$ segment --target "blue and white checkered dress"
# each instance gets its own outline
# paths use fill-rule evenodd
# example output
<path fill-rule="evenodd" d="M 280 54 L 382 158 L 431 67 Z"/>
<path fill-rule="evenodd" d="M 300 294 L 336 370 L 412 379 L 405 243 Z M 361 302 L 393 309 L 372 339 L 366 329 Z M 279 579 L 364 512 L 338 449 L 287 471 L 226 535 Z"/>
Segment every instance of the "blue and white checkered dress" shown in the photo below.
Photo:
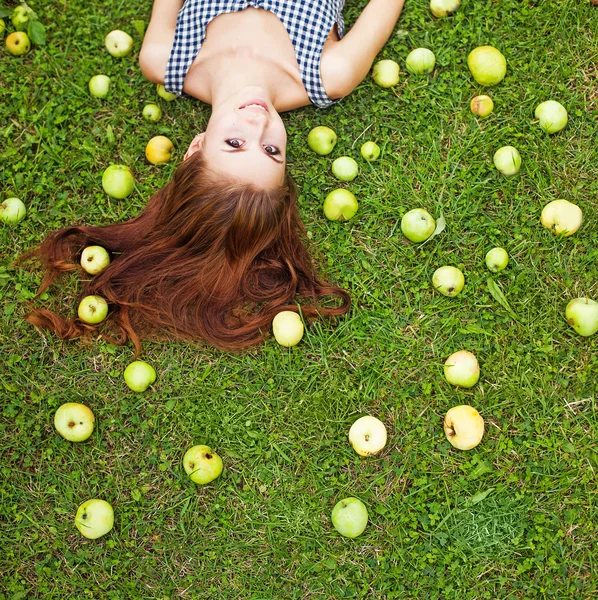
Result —
<path fill-rule="evenodd" d="M 250 7 L 259 8 L 272 12 L 281 20 L 289 35 L 294 47 L 303 83 L 311 102 L 318 107 L 327 107 L 334 103 L 326 94 L 320 75 L 320 61 L 323 47 L 333 26 L 337 24 L 339 38 L 344 34 L 344 24 L 342 13 L 345 0 L 187 0 L 178 15 L 173 45 L 167 66 L 164 85 L 167 91 L 183 96 L 183 83 L 189 68 L 196 57 L 205 38 L 207 25 L 216 17 L 222 14 L 240 11 Z"/>

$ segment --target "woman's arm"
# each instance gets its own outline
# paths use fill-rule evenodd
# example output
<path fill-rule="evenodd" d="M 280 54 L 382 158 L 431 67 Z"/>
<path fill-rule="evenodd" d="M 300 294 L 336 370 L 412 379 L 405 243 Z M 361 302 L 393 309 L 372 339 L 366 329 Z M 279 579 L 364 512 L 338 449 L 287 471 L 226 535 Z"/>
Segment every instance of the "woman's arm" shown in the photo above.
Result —
<path fill-rule="evenodd" d="M 139 57 L 139 62 L 142 73 L 146 78 L 155 83 L 163 83 L 167 64 L 173 42 L 177 16 L 185 0 L 155 0 L 150 21 L 143 42 Z"/>
<path fill-rule="evenodd" d="M 330 97 L 337 98 L 348 95 L 366 76 L 370 69 L 374 60 L 391 35 L 402 9 L 405 0 L 370 0 L 368 4 L 351 29 L 340 41 L 335 43 L 322 58 L 321 75 L 327 92 Z"/>

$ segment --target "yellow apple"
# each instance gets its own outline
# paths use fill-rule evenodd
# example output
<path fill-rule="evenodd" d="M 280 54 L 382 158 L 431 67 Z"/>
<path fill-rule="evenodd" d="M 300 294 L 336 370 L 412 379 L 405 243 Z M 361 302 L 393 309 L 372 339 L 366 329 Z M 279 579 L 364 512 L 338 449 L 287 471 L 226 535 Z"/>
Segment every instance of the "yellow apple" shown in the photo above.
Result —
<path fill-rule="evenodd" d="M 372 416 L 364 416 L 355 421 L 351 427 L 348 434 L 349 440 L 354 450 L 361 456 L 369 456 L 377 454 L 386 446 L 387 434 L 384 424 L 378 419 Z"/>
<path fill-rule="evenodd" d="M 165 136 L 160 135 L 152 138 L 148 143 L 145 150 L 146 157 L 149 162 L 155 165 L 162 165 L 168 163 L 172 158 L 174 151 L 174 144 Z"/>
<path fill-rule="evenodd" d="M 292 311 L 282 311 L 274 317 L 272 324 L 273 332 L 276 341 L 281 345 L 287 347 L 295 346 L 302 338 L 304 334 L 304 326 L 300 316 L 296 313 Z"/>
<path fill-rule="evenodd" d="M 447 438 L 452 445 L 461 450 L 468 450 L 473 448 L 479 444 L 484 434 L 484 420 L 476 409 L 468 405 L 462 405 L 451 408 L 447 413 L 444 420 L 444 430 Z"/>
<path fill-rule="evenodd" d="M 541 222 L 543 226 L 557 235 L 561 235 L 565 237 L 573 235 L 581 226 L 583 219 L 583 214 L 581 210 L 577 205 L 565 200 L 556 200 L 547 204 L 544 208 L 541 215 Z"/>

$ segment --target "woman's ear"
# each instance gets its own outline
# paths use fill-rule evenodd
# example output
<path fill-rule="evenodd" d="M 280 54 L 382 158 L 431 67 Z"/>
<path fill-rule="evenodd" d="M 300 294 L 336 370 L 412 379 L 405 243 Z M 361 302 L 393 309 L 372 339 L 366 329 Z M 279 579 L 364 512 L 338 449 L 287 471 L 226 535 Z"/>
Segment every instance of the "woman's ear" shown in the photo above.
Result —
<path fill-rule="evenodd" d="M 184 157 L 184 161 L 185 160 L 194 154 L 199 150 L 200 150 L 205 133 L 201 133 L 197 135 L 192 141 Z"/>

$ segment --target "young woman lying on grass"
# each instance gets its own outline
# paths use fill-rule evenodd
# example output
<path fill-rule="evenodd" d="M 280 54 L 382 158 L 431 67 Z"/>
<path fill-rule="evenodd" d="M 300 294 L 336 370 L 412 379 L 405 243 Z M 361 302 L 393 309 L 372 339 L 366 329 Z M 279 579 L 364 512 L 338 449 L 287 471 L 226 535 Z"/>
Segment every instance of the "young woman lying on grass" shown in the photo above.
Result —
<path fill-rule="evenodd" d="M 200 339 L 225 350 L 241 349 L 261 342 L 274 316 L 282 310 L 299 310 L 309 319 L 318 315 L 341 315 L 349 309 L 350 298 L 346 291 L 319 279 L 305 244 L 305 231 L 298 215 L 295 187 L 286 169 L 286 131 L 279 113 L 310 104 L 325 108 L 351 92 L 366 76 L 374 60 L 392 32 L 405 0 L 370 0 L 353 27 L 343 36 L 342 0 L 186 0 L 156 0 L 139 58 L 143 75 L 177 95 L 190 96 L 212 105 L 212 113 L 205 131 L 194 137 L 173 179 L 152 197 L 144 211 L 134 220 L 103 227 L 68 227 L 50 235 L 35 253 L 48 267 L 39 292 L 45 290 L 62 272 L 78 268 L 75 259 L 86 245 L 101 245 L 114 255 L 110 266 L 87 284 L 81 296 L 93 294 L 104 297 L 110 305 L 109 320 L 120 332 L 113 341 L 122 345 L 130 339 L 140 351 L 140 338 L 163 332 L 181 339 Z M 94 329 L 78 319 L 67 320 L 47 310 L 36 310 L 27 320 L 67 339 L 80 336 Z"/>

